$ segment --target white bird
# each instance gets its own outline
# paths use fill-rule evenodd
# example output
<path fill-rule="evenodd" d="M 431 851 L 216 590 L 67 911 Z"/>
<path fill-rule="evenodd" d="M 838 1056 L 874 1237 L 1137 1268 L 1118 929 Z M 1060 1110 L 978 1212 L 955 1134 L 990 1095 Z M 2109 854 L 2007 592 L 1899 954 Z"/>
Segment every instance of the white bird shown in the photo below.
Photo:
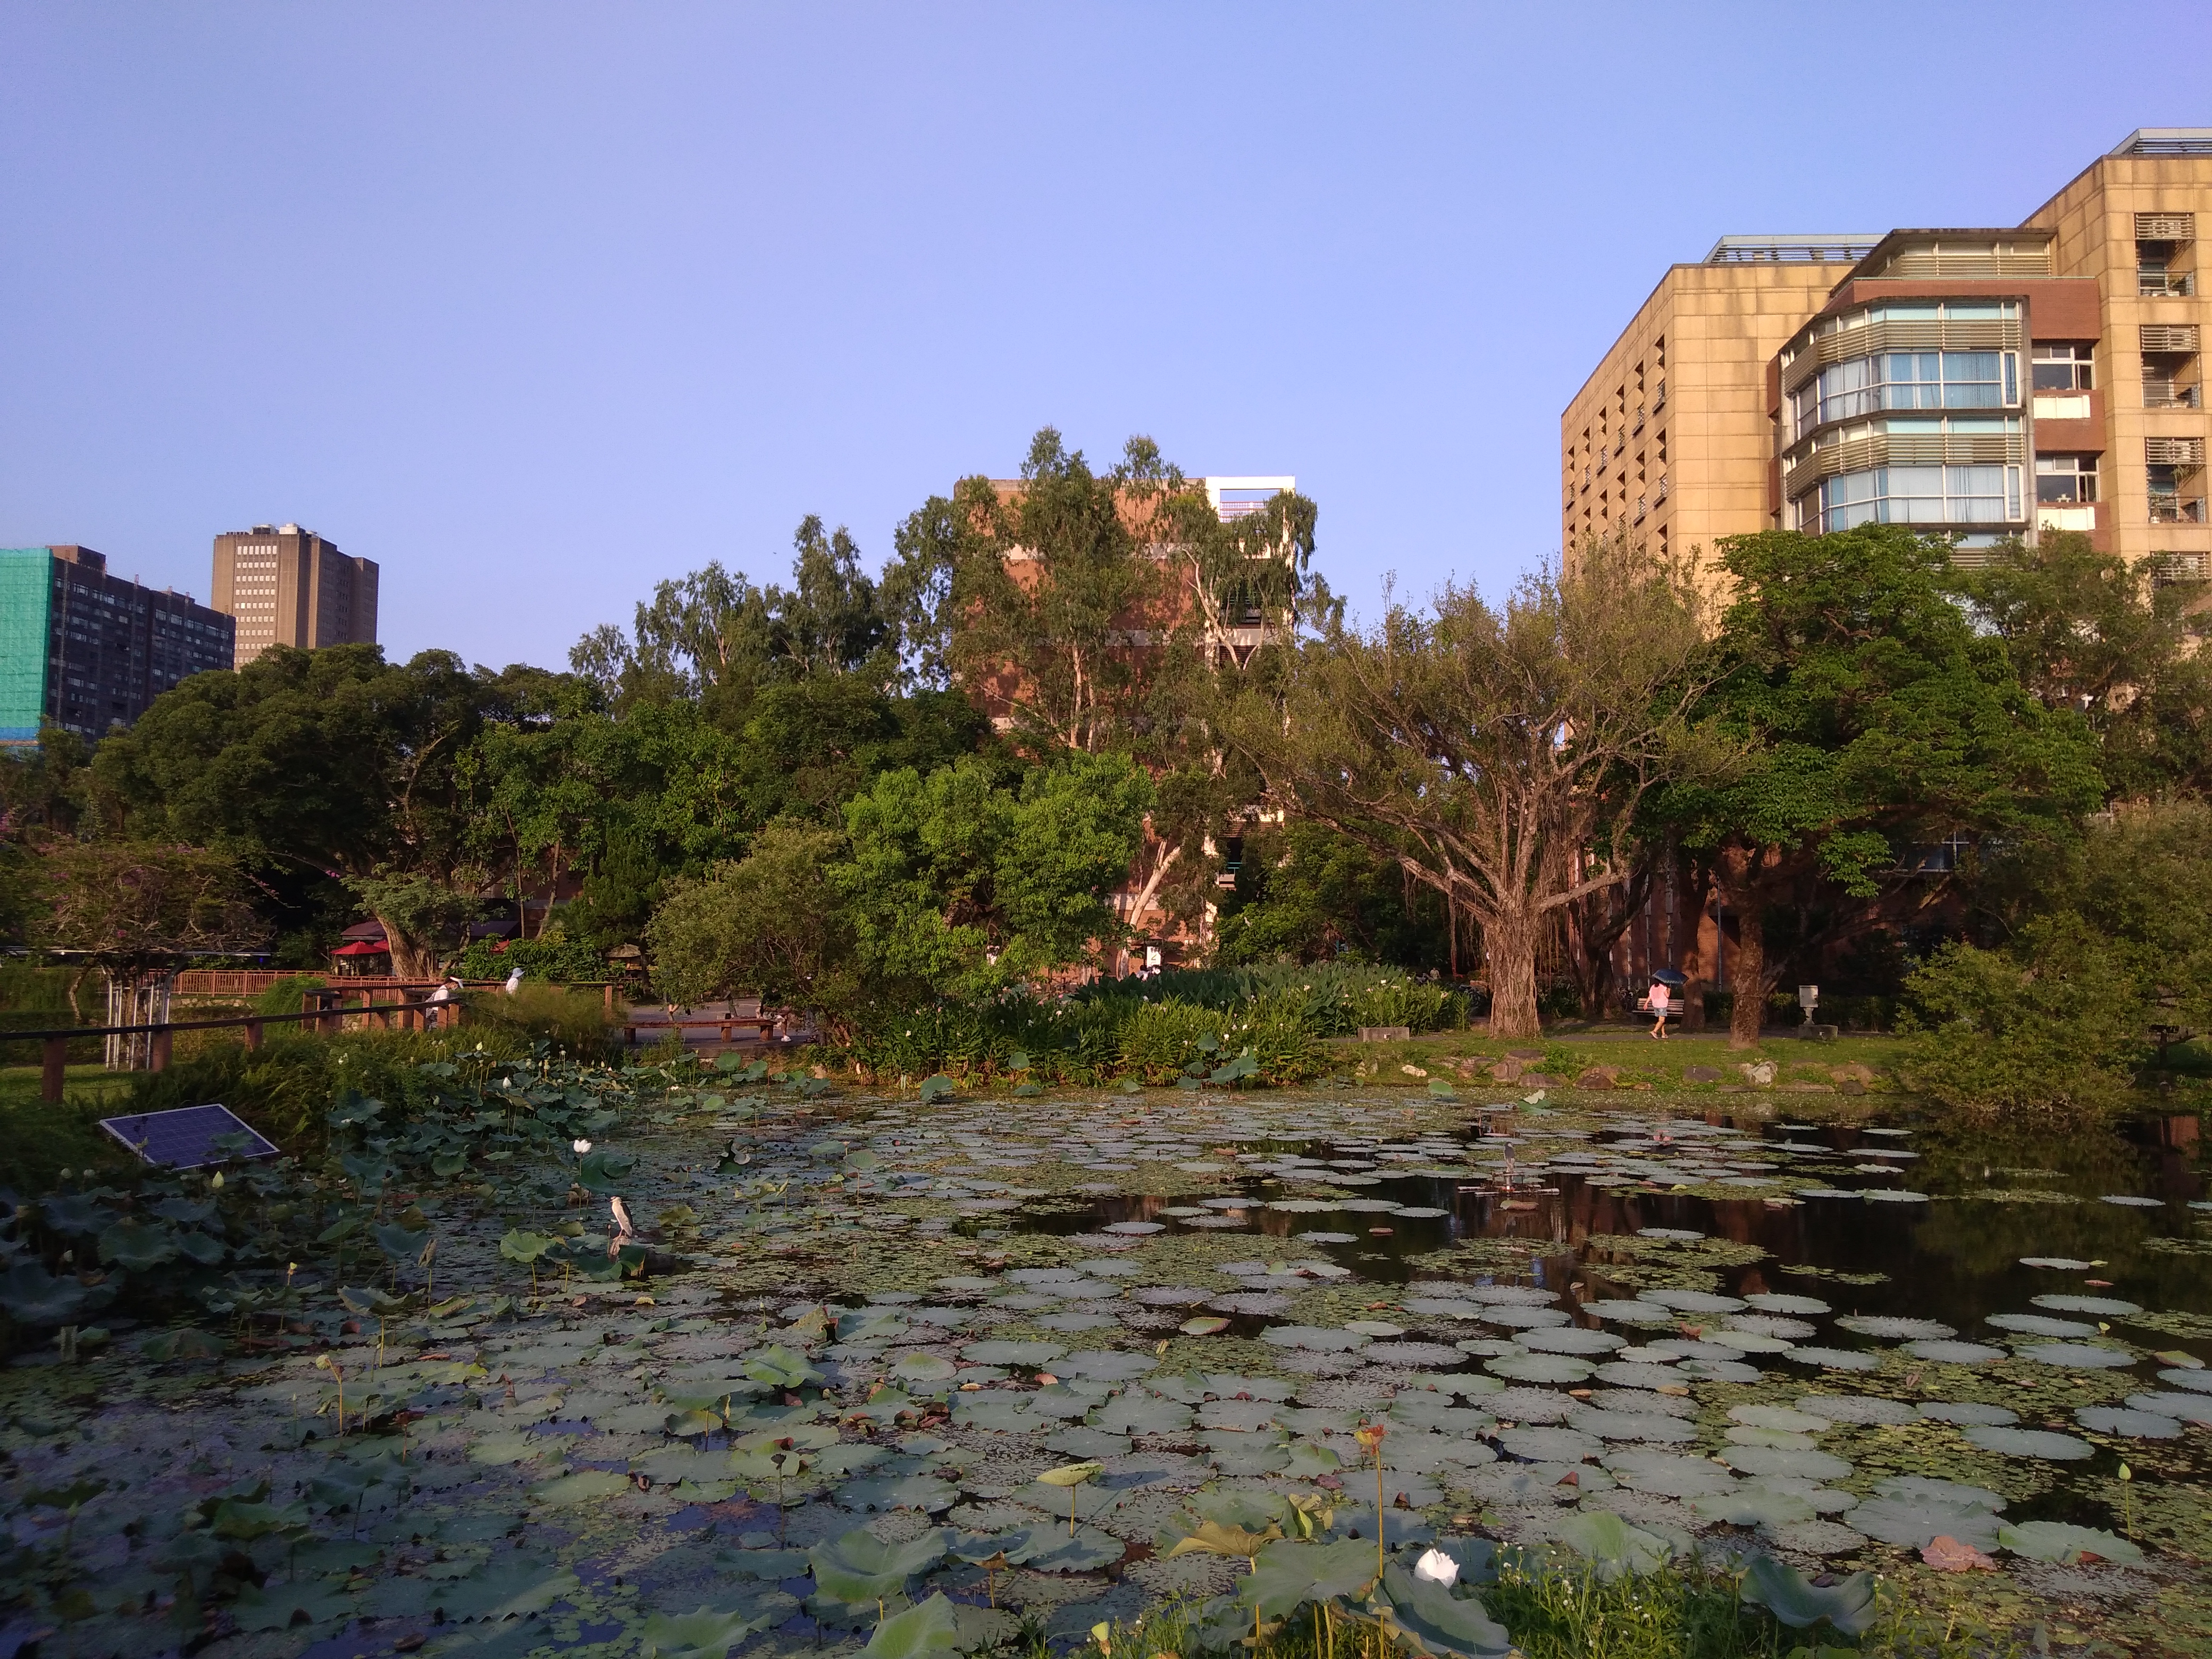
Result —
<path fill-rule="evenodd" d="M 504 984 L 504 993 L 511 997 L 517 993 L 523 981 L 523 969 L 518 965 L 511 972 Z"/>

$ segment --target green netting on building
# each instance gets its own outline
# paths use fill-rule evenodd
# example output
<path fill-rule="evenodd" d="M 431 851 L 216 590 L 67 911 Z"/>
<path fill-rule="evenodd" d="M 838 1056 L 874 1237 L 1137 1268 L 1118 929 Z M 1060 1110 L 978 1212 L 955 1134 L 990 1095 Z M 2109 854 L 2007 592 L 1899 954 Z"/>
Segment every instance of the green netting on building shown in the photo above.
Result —
<path fill-rule="evenodd" d="M 0 744 L 35 743 L 44 717 L 48 659 L 52 558 L 47 548 L 0 549 Z"/>

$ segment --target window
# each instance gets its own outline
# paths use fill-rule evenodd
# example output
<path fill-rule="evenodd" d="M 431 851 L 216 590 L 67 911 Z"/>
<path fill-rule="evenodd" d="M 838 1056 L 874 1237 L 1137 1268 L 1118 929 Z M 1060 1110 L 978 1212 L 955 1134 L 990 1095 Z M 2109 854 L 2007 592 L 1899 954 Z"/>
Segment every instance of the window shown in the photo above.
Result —
<path fill-rule="evenodd" d="M 2096 501 L 2097 458 L 2091 454 L 2039 455 L 2036 460 L 2036 495 L 2039 503 L 2086 503 Z"/>
<path fill-rule="evenodd" d="M 1829 367 L 1792 395 L 1795 435 L 1801 437 L 1815 426 L 1886 410 L 1927 410 L 2010 407 L 2019 402 L 2017 357 L 2015 353 L 1941 351 L 1886 354 L 1848 360 Z"/>
<path fill-rule="evenodd" d="M 1869 523 L 1926 525 L 2006 523 L 2023 518 L 2021 469 L 2013 465 L 1923 466 L 1886 466 L 1824 480 L 1818 491 L 1817 528 L 1823 533 Z"/>
<path fill-rule="evenodd" d="M 2036 345 L 2033 349 L 2032 375 L 2033 390 L 2039 392 L 2089 391 L 2094 386 L 2093 344 L 2087 342 Z"/>

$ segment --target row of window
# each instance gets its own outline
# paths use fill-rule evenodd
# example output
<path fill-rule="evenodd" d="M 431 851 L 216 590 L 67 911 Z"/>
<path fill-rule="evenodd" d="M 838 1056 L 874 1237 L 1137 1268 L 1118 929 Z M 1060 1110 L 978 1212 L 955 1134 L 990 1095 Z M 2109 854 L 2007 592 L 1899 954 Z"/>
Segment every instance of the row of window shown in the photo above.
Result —
<path fill-rule="evenodd" d="M 1977 525 L 2016 524 L 2024 521 L 2021 469 L 2012 465 L 1893 465 L 1832 477 L 1798 503 L 1798 526 L 1826 532 L 1869 523 Z M 2098 501 L 2098 459 L 2095 455 L 2059 454 L 2038 456 L 2033 468 L 2038 505 L 2070 507 Z M 2197 522 L 2204 517 L 2203 501 L 2185 495 L 2196 468 L 2186 463 L 2150 463 L 2145 470 L 2153 521 Z"/>
<path fill-rule="evenodd" d="M 2000 525 L 2023 520 L 2022 469 L 2015 465 L 1892 465 L 1824 479 L 1816 494 L 1801 502 L 1801 527 L 1806 527 L 1802 507 L 1813 506 L 1812 520 L 1822 533 L 1871 523 L 1919 525 Z"/>
<path fill-rule="evenodd" d="M 1819 425 L 1885 410 L 2000 408 L 2014 407 L 2020 403 L 2018 354 L 1996 351 L 1886 352 L 1831 365 L 1793 394 L 1793 439 L 1802 437 Z"/>

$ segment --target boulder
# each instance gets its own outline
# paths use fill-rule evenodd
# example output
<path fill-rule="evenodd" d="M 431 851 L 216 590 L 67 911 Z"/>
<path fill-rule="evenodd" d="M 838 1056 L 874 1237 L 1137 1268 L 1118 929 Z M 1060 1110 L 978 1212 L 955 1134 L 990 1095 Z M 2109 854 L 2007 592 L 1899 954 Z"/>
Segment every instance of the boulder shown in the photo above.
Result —
<path fill-rule="evenodd" d="M 1719 1082 L 1723 1075 L 1717 1067 L 1693 1065 L 1684 1068 L 1682 1075 L 1685 1082 L 1690 1084 L 1705 1084 Z"/>
<path fill-rule="evenodd" d="M 1838 1093 L 1846 1096 L 1863 1096 L 1868 1092 L 1865 1084 L 1856 1079 L 1845 1079 L 1835 1085 Z"/>
<path fill-rule="evenodd" d="M 1855 1082 L 1863 1085 L 1874 1081 L 1874 1075 L 1870 1069 L 1862 1064 L 1855 1063 L 1830 1068 L 1830 1077 L 1837 1083 Z"/>
<path fill-rule="evenodd" d="M 1585 1089 L 1610 1090 L 1619 1086 L 1619 1067 L 1599 1065 L 1588 1067 L 1583 1071 L 1576 1079 L 1576 1086 Z"/>
<path fill-rule="evenodd" d="M 1521 1061 L 1509 1057 L 1495 1063 L 1488 1068 L 1490 1076 L 1498 1081 L 1510 1083 L 1518 1081 L 1522 1076 L 1522 1066 Z"/>
<path fill-rule="evenodd" d="M 1758 1062 L 1741 1062 L 1737 1068 L 1747 1083 L 1756 1086 L 1771 1086 L 1775 1081 L 1777 1067 L 1772 1061 L 1764 1060 Z"/>

